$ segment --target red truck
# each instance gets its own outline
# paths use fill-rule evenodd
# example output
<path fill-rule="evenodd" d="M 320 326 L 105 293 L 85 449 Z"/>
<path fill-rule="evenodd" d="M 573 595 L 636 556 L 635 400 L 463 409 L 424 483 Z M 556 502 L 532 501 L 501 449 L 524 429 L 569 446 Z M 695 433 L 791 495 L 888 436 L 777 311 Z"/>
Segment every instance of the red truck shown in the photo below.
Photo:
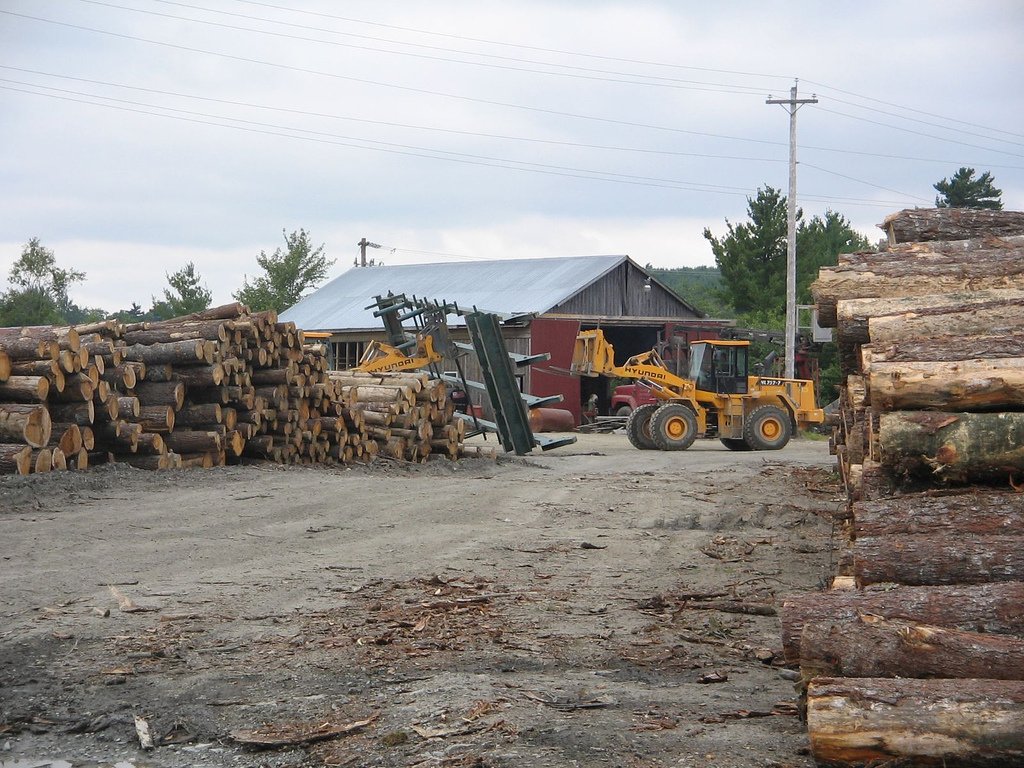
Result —
<path fill-rule="evenodd" d="M 638 407 L 645 404 L 659 402 L 651 390 L 640 384 L 628 384 L 615 387 L 613 391 L 610 406 L 610 414 L 621 417 L 627 417 Z"/>

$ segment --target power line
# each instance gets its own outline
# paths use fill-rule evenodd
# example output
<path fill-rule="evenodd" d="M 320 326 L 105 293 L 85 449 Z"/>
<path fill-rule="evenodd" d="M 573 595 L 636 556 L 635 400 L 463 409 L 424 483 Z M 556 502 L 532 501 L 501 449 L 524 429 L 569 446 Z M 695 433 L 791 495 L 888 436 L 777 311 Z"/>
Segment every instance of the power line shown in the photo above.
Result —
<path fill-rule="evenodd" d="M 362 118 L 224 99 L 124 84 L 107 81 L 58 74 L 37 70 L 0 64 L 0 69 L 4 69 L 101 86 L 214 103 L 304 116 L 346 121 L 381 126 L 396 127 L 466 136 L 579 148 L 708 159 L 723 159 L 750 162 L 780 163 L 783 159 L 701 153 L 595 144 L 470 131 Z M 26 85 L 36 85 L 20 81 L 10 81 Z"/>
<path fill-rule="evenodd" d="M 240 3 L 318 17 L 420 34 L 561 55 L 684 70 L 709 72 L 775 79 L 790 79 L 789 76 L 757 72 L 717 69 L 684 65 L 673 63 L 625 58 L 491 40 L 365 20 L 289 7 L 253 0 L 235 0 Z M 888 106 L 947 121 L 1017 137 L 1024 138 L 1024 134 L 1016 133 L 973 122 L 965 121 L 859 94 L 805 78 L 805 83 Z M 194 8 L 198 7 L 170 0 L 154 0 L 157 2 Z M 835 101 L 855 106 L 859 105 L 832 97 Z M 893 114 L 892 116 L 916 122 L 924 122 Z M 274 20 L 260 19 L 272 23 L 291 24 Z M 489 56 L 493 54 L 478 54 L 469 52 L 473 55 Z M 420 44 L 398 42 L 404 45 L 416 45 Z M 230 14 L 245 17 L 245 14 Z M 966 131 L 961 132 L 974 135 Z"/>
<path fill-rule="evenodd" d="M 513 71 L 654 87 L 662 87 L 745 95 L 762 92 L 763 87 L 682 79 L 580 67 L 568 65 L 425 45 L 296 24 L 165 0 L 153 0 L 165 4 L 313 31 L 399 45 L 521 63 L 575 70 L 576 72 L 559 72 L 449 58 L 318 39 L 269 31 L 129 7 L 102 0 L 78 0 L 84 3 L 137 13 L 233 30 L 386 54 L 398 55 Z M 600 77 L 595 74 L 614 75 L 618 77 Z M 620 78 L 641 78 L 641 80 L 628 80 Z M 577 72 L 597 73 L 588 75 Z M 658 82 L 645 82 L 645 80 L 662 81 Z"/>
<path fill-rule="evenodd" d="M 390 29 L 447 38 L 540 52 L 589 58 L 593 59 L 684 70 L 788 80 L 789 76 L 772 74 L 694 66 L 579 52 L 485 39 L 449 33 L 445 33 L 372 21 L 301 9 L 253 0 L 235 0 L 241 3 L 301 14 Z"/>
<path fill-rule="evenodd" d="M 288 131 L 322 138 L 362 142 L 373 145 L 477 160 L 569 172 L 619 178 L 672 184 L 698 191 L 726 190 L 736 192 L 746 192 L 745 188 L 732 186 L 644 176 L 591 169 L 583 169 L 461 152 L 341 135 L 295 127 L 278 125 L 221 115 L 199 112 L 63 89 L 0 78 L 0 82 L 8 82 L 68 94 L 150 109 L 154 109 L 196 117 L 218 120 L 277 131 Z M 100 107 L 103 103 L 92 102 Z"/>
<path fill-rule="evenodd" d="M 42 70 L 0 64 L 1 69 L 90 84 L 173 97 L 298 115 L 382 126 L 403 128 L 466 136 L 579 148 L 661 155 L 758 162 L 781 163 L 786 161 L 781 158 L 773 158 L 690 152 L 576 142 L 454 129 L 356 117 L 211 97 L 187 93 L 54 73 Z M 945 165 L 964 164 L 971 166 L 983 166 L 994 169 L 1024 170 L 1024 166 L 955 159 L 931 158 L 871 152 L 804 144 L 802 149 L 839 154 Z"/>
<path fill-rule="evenodd" d="M 645 129 L 778 146 L 785 146 L 780 142 L 695 131 L 683 129 L 567 112 L 493 100 L 483 99 L 344 75 L 203 49 L 121 33 L 4 10 L 0 10 L 2 14 L 113 37 L 236 61 L 340 80 L 416 93 L 533 112 L 550 115 Z"/>
<path fill-rule="evenodd" d="M 1022 138 L 1024 138 L 1024 134 L 1012 132 L 981 124 L 957 119 L 930 112 L 925 111 L 853 92 L 810 80 L 804 80 L 809 84 L 857 98 L 895 108 L 964 125 Z"/>
<path fill-rule="evenodd" d="M 1016 157 L 1024 157 L 1024 154 L 1016 153 L 990 147 L 986 147 L 945 137 L 937 136 L 910 129 L 841 112 L 821 107 L 820 111 L 841 116 L 851 119 L 876 125 L 904 132 L 923 137 L 983 150 Z"/>
<path fill-rule="evenodd" d="M 717 187 L 710 185 L 685 186 L 694 183 L 675 180 L 617 174 L 610 172 L 565 168 L 512 160 L 492 159 L 485 156 L 454 156 L 442 157 L 430 152 L 452 155 L 464 154 L 428 149 L 398 149 L 404 145 L 382 146 L 366 146 L 352 141 L 370 142 L 364 139 L 345 141 L 323 138 L 303 129 L 269 127 L 265 128 L 219 122 L 213 120 L 225 120 L 257 125 L 261 124 L 230 118 L 216 117 L 209 119 L 149 111 L 135 107 L 91 101 L 70 96 L 44 93 L 0 85 L 0 89 L 20 93 L 191 123 L 231 129 L 250 133 L 294 139 L 313 143 L 351 148 L 472 165 L 586 180 L 709 194 L 748 196 L 749 190 L 736 187 Z M 905 205 L 905 201 L 874 200 L 808 194 L 803 196 L 805 200 L 882 208 Z M 164 107 L 154 107 L 165 111 L 188 112 Z M 124 102 L 107 97 L 90 97 Z"/>
<path fill-rule="evenodd" d="M 912 199 L 923 201 L 930 204 L 930 200 L 910 193 L 906 193 L 892 188 L 879 185 L 854 177 L 801 161 L 800 165 L 806 167 L 825 173 L 856 182 L 878 189 L 894 193 Z"/>
<path fill-rule="evenodd" d="M 861 109 L 869 109 L 876 114 L 886 115 L 910 122 L 937 128 L 979 138 L 1011 144 L 1024 147 L 1024 143 L 957 128 L 952 128 L 936 122 L 903 116 L 898 113 L 871 107 L 866 107 L 851 101 L 834 97 L 827 97 L 832 101 Z"/>

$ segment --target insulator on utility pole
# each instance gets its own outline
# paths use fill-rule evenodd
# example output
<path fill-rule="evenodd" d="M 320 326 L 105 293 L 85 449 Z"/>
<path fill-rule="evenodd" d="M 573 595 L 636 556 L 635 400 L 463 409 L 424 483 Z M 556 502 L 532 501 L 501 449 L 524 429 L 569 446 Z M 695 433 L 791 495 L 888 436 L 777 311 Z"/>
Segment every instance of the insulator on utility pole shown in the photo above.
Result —
<path fill-rule="evenodd" d="M 795 345 L 797 330 L 796 279 L 796 181 L 797 177 L 796 140 L 796 113 L 802 104 L 812 104 L 818 101 L 816 97 L 800 99 L 797 96 L 799 80 L 795 80 L 788 99 L 776 99 L 769 97 L 765 103 L 782 105 L 790 115 L 789 191 L 787 202 L 787 245 L 786 302 L 785 378 L 795 378 Z"/>
<path fill-rule="evenodd" d="M 360 256 L 357 266 L 363 267 L 367 267 L 366 251 L 367 247 L 375 248 L 379 249 L 383 246 L 369 241 L 364 237 L 356 244 L 360 247 Z M 368 266 L 373 266 L 372 261 Z"/>

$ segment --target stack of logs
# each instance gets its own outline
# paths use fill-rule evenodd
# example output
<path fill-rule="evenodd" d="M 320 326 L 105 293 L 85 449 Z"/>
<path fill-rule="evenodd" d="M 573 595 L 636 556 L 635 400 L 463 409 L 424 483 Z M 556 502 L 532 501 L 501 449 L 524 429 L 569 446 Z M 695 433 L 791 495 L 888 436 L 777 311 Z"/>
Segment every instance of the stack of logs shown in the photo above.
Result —
<path fill-rule="evenodd" d="M 0 472 L 25 474 L 67 467 L 83 469 L 92 464 L 121 462 L 142 468 L 211 467 L 253 459 L 287 463 L 369 462 L 379 454 L 408 461 L 424 461 L 432 454 L 454 459 L 464 455 L 462 422 L 453 418 L 454 409 L 443 383 L 415 373 L 369 379 L 329 370 L 322 347 L 303 344 L 302 332 L 290 323 L 279 323 L 274 312 L 251 313 L 241 304 L 231 304 L 173 320 L 126 325 L 112 320 L 86 326 L 0 328 Z"/>
<path fill-rule="evenodd" d="M 846 526 L 850 541 L 831 591 L 788 599 L 781 614 L 786 661 L 799 664 L 806 689 L 808 726 L 814 757 L 827 765 L 858 765 L 905 761 L 911 764 L 972 765 L 1024 765 L 1024 499 L 1015 477 L 1024 465 L 1024 213 L 934 210 L 900 212 L 884 222 L 891 241 L 887 252 L 843 255 L 837 267 L 822 269 L 812 289 L 823 325 L 837 328 L 845 385 L 832 445 L 848 491 Z"/>

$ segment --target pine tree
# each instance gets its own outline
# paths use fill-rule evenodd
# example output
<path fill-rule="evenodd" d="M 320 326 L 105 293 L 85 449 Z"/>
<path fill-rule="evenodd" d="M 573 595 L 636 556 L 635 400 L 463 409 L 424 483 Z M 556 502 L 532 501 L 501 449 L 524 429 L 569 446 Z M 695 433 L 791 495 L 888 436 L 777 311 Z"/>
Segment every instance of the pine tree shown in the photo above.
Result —
<path fill-rule="evenodd" d="M 989 171 L 974 179 L 975 168 L 962 167 L 949 179 L 944 178 L 932 186 L 941 194 L 934 199 L 937 208 L 967 208 L 997 210 L 1002 210 L 1003 206 L 1001 199 L 1002 190 L 993 187 L 994 180 Z"/>

